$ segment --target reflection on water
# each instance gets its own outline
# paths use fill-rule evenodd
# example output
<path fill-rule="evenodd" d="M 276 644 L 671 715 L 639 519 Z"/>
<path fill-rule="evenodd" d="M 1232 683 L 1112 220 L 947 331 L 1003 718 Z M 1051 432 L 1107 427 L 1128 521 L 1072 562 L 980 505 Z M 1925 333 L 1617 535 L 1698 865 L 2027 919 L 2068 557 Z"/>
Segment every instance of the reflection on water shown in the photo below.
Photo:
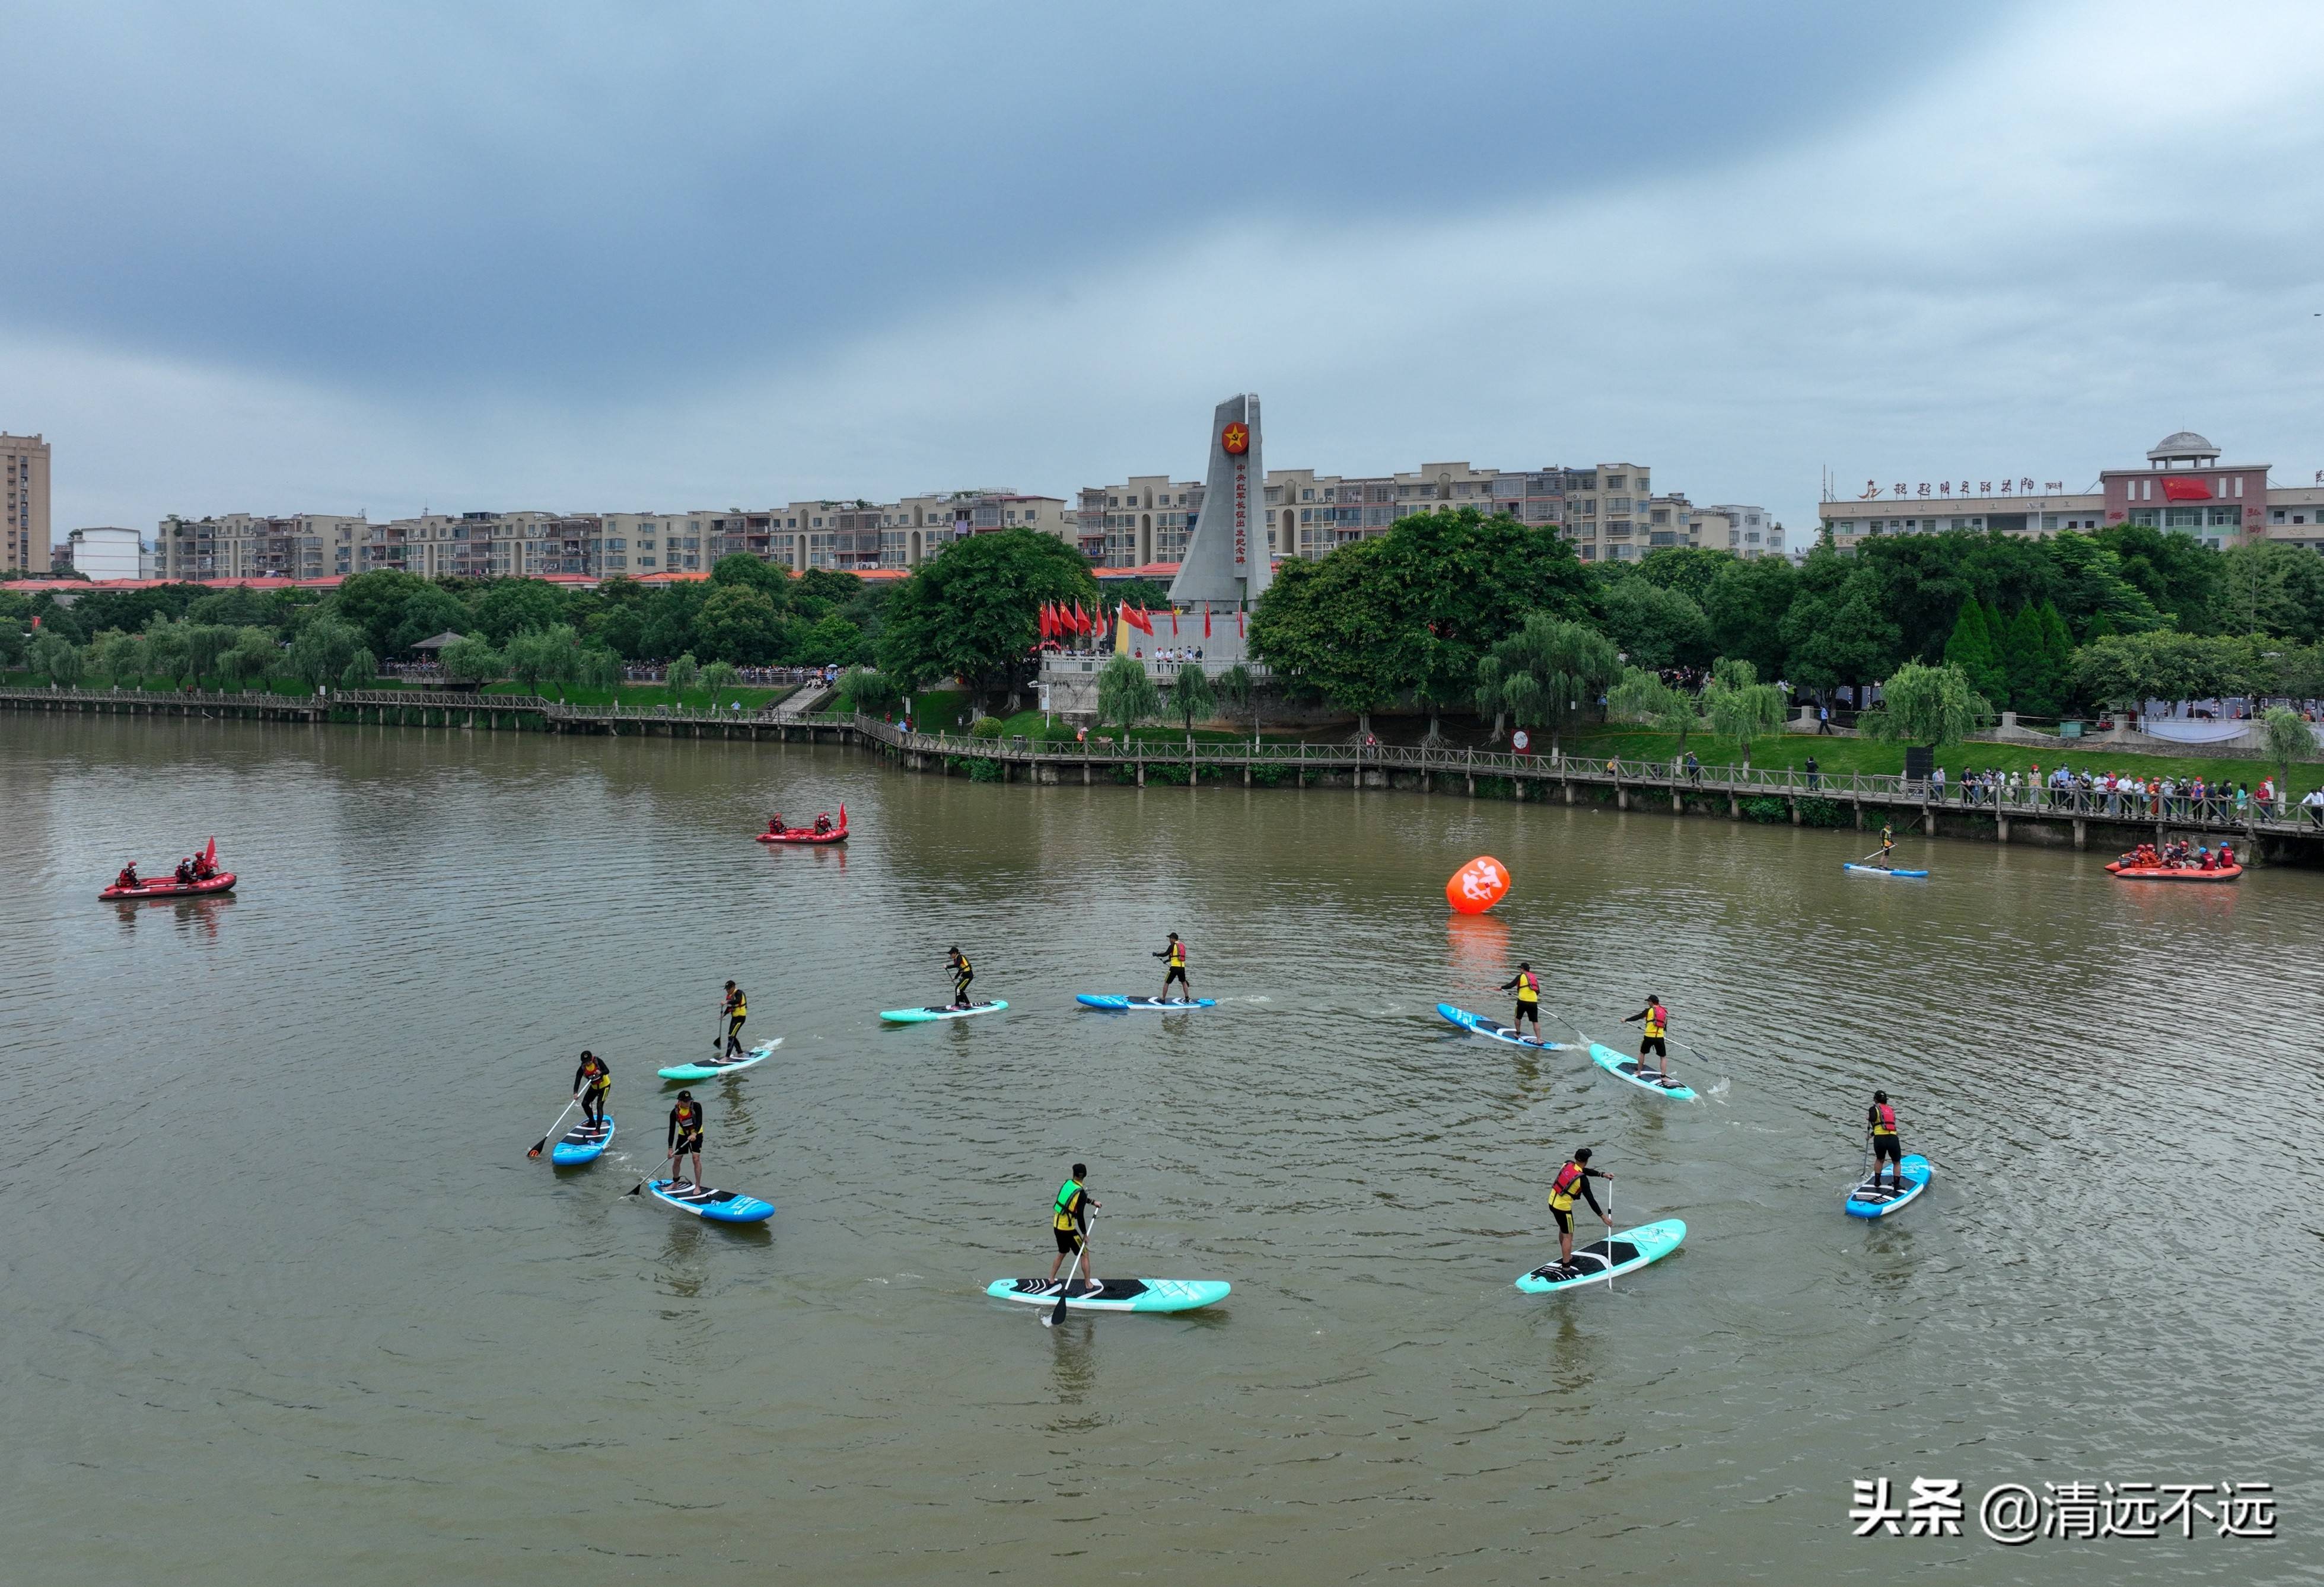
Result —
<path fill-rule="evenodd" d="M 788 1568 L 847 1584 L 1052 1567 L 1061 1548 L 1209 1581 L 1533 1580 L 1574 1569 L 1665 1582 L 1887 1580 L 1901 1558 L 1847 1540 L 1850 1481 L 2264 1481 L 2313 1494 L 2324 1344 L 2297 1320 L 2324 1305 L 2324 1242 L 2305 1237 L 2319 1179 L 2296 1125 L 2324 1102 L 2313 1056 L 2324 878 L 2262 869 L 2229 889 L 2130 887 L 2087 854 L 1906 840 L 1929 887 L 1850 883 L 1854 834 L 1370 792 L 996 786 L 901 775 L 829 747 L 60 720 L 12 722 L 0 740 L 0 793 L 23 817 L 29 874 L 0 904 L 0 1097 L 15 1308 L 0 1352 L 23 1470 L 0 1497 L 15 1572 L 30 1579 L 207 1582 L 497 1581 L 517 1554 L 582 1586 L 638 1579 L 641 1556 L 712 1587 Z M 1231 1278 L 1231 1304 L 1188 1318 L 1072 1315 L 1056 1330 L 982 1287 L 1049 1267 L 1049 1198 L 1071 1161 L 1093 1165 L 1106 1275 Z M 768 1224 L 718 1227 L 622 1192 L 659 1167 L 669 1092 L 652 1071 L 700 1054 L 728 976 L 752 992 L 751 1038 L 786 1043 L 754 1069 L 694 1086 L 710 1116 L 706 1176 L 777 1203 Z M 1547 1004 L 1635 1052 L 1628 1015 L 1652 987 L 1678 1015 L 1673 1068 L 1705 1097 L 1672 1105 L 1563 1054 L 1467 1038 L 1434 1014 L 1439 1000 L 1500 1016 L 1516 958 L 1544 972 Z M 1683 1250 L 1607 1287 L 1528 1300 L 1511 1283 L 1555 1248 L 1543 1194 L 1567 1150 L 1587 1143 L 1617 1176 L 1617 1222 L 1686 1219 Z M 124 853 L 214 825 L 245 879 L 238 894 L 116 909 L 89 897 Z M 1840 1213 L 1872 1087 L 1886 1088 L 1938 1177 L 1911 1209 L 1872 1225 Z M 622 1135 L 597 1166 L 556 1175 L 521 1154 L 566 1100 L 579 1048 L 612 1055 Z M 2251 1580 L 2250 1555 L 2045 1545 L 2025 1581 Z M 1148 989 L 1165 932 L 1185 934 L 1211 1012 L 1105 1018 L 1074 1004 L 1076 991 Z M 878 1010 L 943 1000 L 954 941 L 1005 1013 L 883 1029 Z M 845 798 L 853 836 L 843 849 L 754 844 L 768 807 L 834 808 Z M 1491 917 L 1447 919 L 1442 878 L 1489 851 L 1519 880 Z"/>

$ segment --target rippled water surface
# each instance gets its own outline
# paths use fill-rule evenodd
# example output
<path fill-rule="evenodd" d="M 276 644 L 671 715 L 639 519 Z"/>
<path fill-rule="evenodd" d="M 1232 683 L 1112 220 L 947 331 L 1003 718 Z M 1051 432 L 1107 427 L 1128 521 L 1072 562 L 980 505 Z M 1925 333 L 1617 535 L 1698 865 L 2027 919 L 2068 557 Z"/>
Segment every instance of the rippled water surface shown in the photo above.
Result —
<path fill-rule="evenodd" d="M 998 787 L 904 775 L 835 748 L 0 717 L 0 782 L 21 866 L 1 906 L 7 1470 L 0 1501 L 11 1580 L 104 1583 L 949 1582 L 999 1573 L 1302 1586 L 1352 1581 L 1873 1581 L 1926 1568 L 1978 1582 L 2315 1579 L 2324 1250 L 2314 1149 L 2324 875 L 2263 869 L 2231 889 L 2137 889 L 2106 877 L 2099 856 L 1950 842 L 1908 847 L 1929 885 L 1843 877 L 1856 835 L 1383 793 Z M 2282 1540 L 2049 1542 L 1849 1538 L 1851 1480 L 2002 1481 L 2273 1481 Z M 723 979 L 751 991 L 752 1035 L 786 1038 L 773 1061 L 708 1087 L 710 1177 L 779 1204 L 758 1230 L 713 1228 L 622 1193 L 655 1166 L 669 1093 L 651 1071 L 707 1049 Z M 1443 1026 L 1439 998 L 1491 1011 L 1517 957 L 1545 969 L 1547 1002 L 1604 1037 L 1652 991 L 1670 1002 L 1695 1104 L 1662 1103 L 1564 1054 L 1523 1055 Z M 1228 1304 L 1183 1317 L 1074 1317 L 1052 1333 L 982 1286 L 1048 1268 L 1047 1199 L 1074 1157 L 1091 1162 L 1102 1274 L 1231 1278 Z M 1609 1291 L 1528 1300 L 1509 1281 L 1554 1250 L 1543 1190 L 1567 1149 L 1592 1143 L 1623 1223 L 1683 1217 L 1685 1248 Z M 1885 1224 L 1840 1215 L 1876 1084 L 1939 1169 L 1932 1192 Z M 620 1137 L 605 1162 L 561 1176 L 523 1156 L 558 1113 L 581 1046 L 611 1056 Z M 211 832 L 244 883 L 233 899 L 115 909 L 93 897 L 124 856 L 163 864 Z M 1076 1010 L 1075 991 L 1152 991 L 1165 931 L 1186 935 L 1205 1014 L 1111 1016 Z M 878 1009 L 937 1000 L 954 942 L 1007 1013 L 940 1027 L 882 1029 Z M 1505 861 L 1517 887 L 1492 919 L 1448 922 L 1442 880 L 1480 852 Z M 765 851 L 751 830 L 846 801 L 856 835 L 844 851 Z"/>

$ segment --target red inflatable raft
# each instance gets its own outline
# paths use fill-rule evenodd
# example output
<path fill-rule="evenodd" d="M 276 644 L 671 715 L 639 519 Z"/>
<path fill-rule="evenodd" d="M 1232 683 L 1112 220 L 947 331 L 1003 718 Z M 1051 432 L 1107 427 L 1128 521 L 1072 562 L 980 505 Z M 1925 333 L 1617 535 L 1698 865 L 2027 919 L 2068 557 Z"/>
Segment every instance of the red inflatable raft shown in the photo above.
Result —
<path fill-rule="evenodd" d="M 787 827 L 779 831 L 769 830 L 755 835 L 758 842 L 768 844 L 803 844 L 812 845 L 828 844 L 844 842 L 848 835 L 848 821 L 845 805 L 842 803 L 837 820 L 830 830 L 819 833 L 812 827 Z"/>
<path fill-rule="evenodd" d="M 2159 867 L 2126 865 L 2118 861 L 2107 864 L 2106 869 L 2118 879 L 2208 883 L 2234 881 L 2244 872 L 2240 863 L 2207 871 L 2197 867 Z"/>
<path fill-rule="evenodd" d="M 172 877 L 163 877 L 143 881 L 139 887 L 131 890 L 111 885 L 101 890 L 99 899 L 108 901 L 123 901 L 192 897 L 229 891 L 235 887 L 236 878 L 234 872 L 222 872 L 207 880 L 191 883 L 180 883 Z"/>

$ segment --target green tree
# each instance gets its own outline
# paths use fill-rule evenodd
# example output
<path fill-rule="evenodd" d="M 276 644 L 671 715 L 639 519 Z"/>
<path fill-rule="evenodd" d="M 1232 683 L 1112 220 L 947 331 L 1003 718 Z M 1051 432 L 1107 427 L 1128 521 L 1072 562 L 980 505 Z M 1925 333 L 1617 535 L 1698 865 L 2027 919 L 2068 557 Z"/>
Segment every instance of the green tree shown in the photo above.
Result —
<path fill-rule="evenodd" d="M 405 652 L 421 641 L 445 632 L 463 633 L 475 624 L 467 606 L 456 595 L 436 585 L 427 584 L 407 595 L 386 638 L 385 648 L 378 653 L 392 654 Z M 376 637 L 372 641 L 378 650 Z"/>
<path fill-rule="evenodd" d="M 1786 703 L 1782 690 L 1774 685 L 1759 683 L 1750 662 L 1724 657 L 1718 661 L 1702 694 L 1703 713 L 1715 733 L 1737 740 L 1746 769 L 1749 768 L 1752 743 L 1780 732 L 1786 715 Z"/>
<path fill-rule="evenodd" d="M 2319 747 L 2310 724 L 2297 712 L 2281 705 L 2264 712 L 2262 720 L 2268 756 L 2277 768 L 2278 798 L 2289 808 L 2291 766 L 2295 762 L 2304 762 L 2319 759 Z"/>
<path fill-rule="evenodd" d="M 702 670 L 702 683 L 708 691 L 712 708 L 718 709 L 725 695 L 735 690 L 739 678 L 739 670 L 733 663 L 721 660 L 707 664 Z"/>
<path fill-rule="evenodd" d="M 481 634 L 469 634 L 449 643 L 439 652 L 438 662 L 445 676 L 448 680 L 481 686 L 504 676 L 505 660 L 501 652 Z"/>
<path fill-rule="evenodd" d="M 2082 647 L 2076 658 L 2074 685 L 2081 698 L 2136 711 L 2150 700 L 2172 702 L 2254 692 L 2272 680 L 2273 671 L 2248 641 L 2219 636 L 2189 635 L 2164 629 L 2104 636 Z"/>
<path fill-rule="evenodd" d="M 91 667 L 115 685 L 134 684 L 141 680 L 144 673 L 147 658 L 147 648 L 143 635 L 115 629 L 97 634 L 89 647 Z"/>
<path fill-rule="evenodd" d="M 890 599 L 876 650 L 880 669 L 913 690 L 938 679 L 958 676 L 968 687 L 979 711 L 987 694 L 1004 690 L 1013 700 L 1032 678 L 1038 610 L 1044 601 L 1093 604 L 1097 599 L 1096 581 L 1076 549 L 1049 536 L 1019 529 L 973 536 L 950 546 L 900 583 Z"/>
<path fill-rule="evenodd" d="M 1803 591 L 1786 613 L 1784 627 L 1790 674 L 1795 681 L 1817 690 L 1867 685 L 1894 668 L 1903 650 L 1902 632 L 1877 604 L 1873 581 L 1847 579 L 1824 594 Z M 1811 562 L 1826 552 L 1811 553 Z"/>
<path fill-rule="evenodd" d="M 2064 620 L 2053 603 L 2044 601 L 2038 611 L 2041 641 L 2049 690 L 2053 705 L 2051 715 L 2062 715 L 2071 703 L 2073 693 L 2074 658 L 2072 642 Z"/>
<path fill-rule="evenodd" d="M 2126 523 L 2098 531 L 2091 539 L 2112 555 L 2122 577 L 2174 626 L 2190 632 L 2217 632 L 2232 620 L 2226 576 L 2230 563 L 2188 534 Z"/>
<path fill-rule="evenodd" d="M 246 689 L 252 681 L 263 681 L 271 677 L 281 658 L 279 645 L 271 630 L 251 624 L 237 631 L 232 643 L 217 660 L 220 671 L 239 687 Z"/>
<path fill-rule="evenodd" d="M 1410 614 L 1401 610 L 1384 568 L 1386 538 L 1345 546 L 1318 561 L 1287 560 L 1261 600 L 1250 627 L 1250 648 L 1279 675 L 1357 716 L 1359 734 L 1370 734 L 1370 715 L 1421 683 L 1424 648 L 1401 632 Z"/>
<path fill-rule="evenodd" d="M 780 608 L 790 604 L 793 580 L 787 570 L 747 552 L 733 552 L 720 558 L 713 566 L 708 580 L 715 588 L 738 587 L 755 590 L 766 595 Z"/>
<path fill-rule="evenodd" d="M 367 647 L 358 647 L 349 658 L 340 673 L 338 682 L 343 688 L 355 689 L 367 687 L 376 681 L 377 659 Z"/>
<path fill-rule="evenodd" d="M 2066 531 L 2046 541 L 2053 574 L 2051 594 L 2071 631 L 2083 641 L 2104 633 L 2133 633 L 2164 627 L 2168 620 L 2158 607 L 2125 576 L 2119 558 L 2094 535 Z"/>
<path fill-rule="evenodd" d="M 890 676 L 873 669 L 857 667 L 843 677 L 839 696 L 847 709 L 868 715 L 884 716 L 895 710 L 903 701 L 903 692 Z"/>
<path fill-rule="evenodd" d="M 1694 696 L 1665 684 L 1658 675 L 1634 666 L 1626 668 L 1620 678 L 1608 692 L 1608 715 L 1637 721 L 1676 735 L 1675 754 L 1684 754 L 1689 735 L 1702 727 Z"/>
<path fill-rule="evenodd" d="M 609 690 L 612 702 L 617 709 L 620 703 L 620 687 L 624 676 L 622 660 L 612 650 L 602 644 L 585 644 L 580 650 L 576 660 L 574 681 L 590 689 L 604 688 Z"/>
<path fill-rule="evenodd" d="M 685 691 L 693 687 L 702 676 L 702 669 L 691 652 L 680 655 L 668 664 L 665 669 L 666 687 L 674 699 Z"/>
<path fill-rule="evenodd" d="M 535 578 L 510 577 L 493 580 L 474 603 L 474 620 L 477 627 L 496 644 L 503 644 L 527 629 L 544 631 L 564 621 L 567 598 L 560 587 Z"/>
<path fill-rule="evenodd" d="M 510 675 L 537 695 L 544 683 L 556 685 L 562 698 L 562 686 L 575 678 L 579 666 L 580 645 L 577 633 L 570 624 L 558 623 L 541 629 L 525 629 L 510 639 L 504 648 L 504 661 Z"/>
<path fill-rule="evenodd" d="M 715 659 L 744 664 L 763 664 L 773 660 L 784 641 L 784 624 L 780 610 L 766 591 L 744 583 L 731 583 L 713 590 L 694 620 L 696 641 Z M 745 556 L 742 559 L 759 567 L 757 559 Z"/>
<path fill-rule="evenodd" d="M 1937 668 L 1908 661 L 1884 683 L 1879 708 L 1858 715 L 1858 728 L 1865 736 L 1875 740 L 1941 748 L 1962 741 L 1991 715 L 1987 703 L 1975 694 L 1963 669 L 1949 663 Z"/>
<path fill-rule="evenodd" d="M 426 579 L 400 570 L 380 569 L 353 575 L 343 581 L 327 604 L 340 620 L 361 630 L 374 651 L 384 654 L 396 648 L 392 642 L 408 601 L 434 591 Z M 232 597 L 254 595 L 257 593 L 241 589 L 195 602 L 189 614 L 198 622 L 246 625 L 261 621 L 253 603 L 238 602 Z M 430 637 L 425 632 L 413 638 Z"/>
<path fill-rule="evenodd" d="M 1181 667 L 1174 680 L 1170 692 L 1171 708 L 1181 719 L 1189 734 L 1194 721 L 1208 718 L 1216 706 L 1216 693 L 1200 664 L 1189 664 Z"/>
<path fill-rule="evenodd" d="M 664 586 L 654 595 L 646 610 L 640 629 L 635 654 L 638 659 L 670 659 L 696 649 L 694 623 L 711 594 L 707 581 L 690 581 Z"/>
<path fill-rule="evenodd" d="M 1603 600 L 1603 628 L 1631 663 L 1652 669 L 1698 665 L 1710 658 L 1710 629 L 1703 612 L 1694 600 L 1678 589 L 1663 587 L 1640 576 L 1619 579 L 1605 591 Z"/>
<path fill-rule="evenodd" d="M 1960 669 L 1975 692 L 1997 703 L 2007 697 L 2007 678 L 1983 604 L 1973 595 L 1963 601 L 1943 652 L 1944 661 Z"/>
<path fill-rule="evenodd" d="M 189 675 L 190 623 L 182 618 L 174 619 L 158 614 L 149 621 L 145 632 L 147 646 L 147 667 L 151 673 L 174 683 Z"/>
<path fill-rule="evenodd" d="M 220 674 L 220 659 L 234 646 L 240 630 L 226 624 L 203 622 L 191 623 L 186 634 L 188 675 L 198 681 Z"/>
<path fill-rule="evenodd" d="M 44 631 L 34 635 L 28 644 L 28 659 L 31 670 L 44 676 L 53 684 L 67 687 L 76 686 L 83 677 L 84 657 L 80 649 L 61 633 Z"/>
<path fill-rule="evenodd" d="M 1522 726 L 1549 728 L 1554 752 L 1561 748 L 1563 732 L 1579 719 L 1619 677 L 1620 665 L 1612 641 L 1593 627 L 1536 612 L 1527 616 L 1517 632 L 1494 646 L 1491 654 L 1500 675 L 1499 696 L 1511 719 Z"/>
<path fill-rule="evenodd" d="M 2003 649 L 2003 661 L 2010 707 L 2022 714 L 2043 718 L 2058 716 L 2063 707 L 2063 696 L 2070 679 L 2053 673 L 2047 634 L 2038 608 L 2023 605 L 2007 624 Z"/>
<path fill-rule="evenodd" d="M 1673 546 L 1652 550 L 1637 563 L 1610 565 L 1634 568 L 1637 577 L 1655 586 L 1682 593 L 1699 607 L 1706 610 L 1718 580 L 1726 571 L 1744 565 L 1740 558 L 1725 550 L 1689 546 Z"/>
<path fill-rule="evenodd" d="M 1765 557 L 1740 561 L 1731 559 L 1715 575 L 1708 596 L 1701 600 L 1709 626 L 1710 641 L 1714 654 L 1751 661 L 1761 677 L 1785 677 L 1789 665 L 1784 632 L 1784 619 L 1800 588 L 1800 572 L 1784 557 Z"/>
<path fill-rule="evenodd" d="M 341 678 L 359 653 L 371 656 L 362 630 L 328 614 L 304 625 L 292 642 L 288 656 L 289 673 L 313 689 Z"/>
<path fill-rule="evenodd" d="M 2224 553 L 2221 605 L 2238 632 L 2277 635 L 2310 644 L 2324 635 L 2324 557 L 2282 541 L 2250 540 Z"/>
<path fill-rule="evenodd" d="M 1252 735 L 1255 743 L 1259 735 L 1258 703 L 1259 697 L 1258 680 L 1248 665 L 1239 662 L 1223 670 L 1213 682 L 1213 687 L 1220 700 L 1226 708 L 1236 712 L 1250 711 L 1252 716 Z"/>
<path fill-rule="evenodd" d="M 804 642 L 807 663 L 816 665 L 845 665 L 862 660 L 862 635 L 856 624 L 837 612 L 832 612 L 817 621 L 807 633 Z"/>
<path fill-rule="evenodd" d="M 1160 697 L 1141 660 L 1118 652 L 1100 669 L 1097 679 L 1098 714 L 1101 723 L 1113 723 L 1123 728 L 1125 735 L 1139 722 L 1158 714 L 1161 706 Z"/>

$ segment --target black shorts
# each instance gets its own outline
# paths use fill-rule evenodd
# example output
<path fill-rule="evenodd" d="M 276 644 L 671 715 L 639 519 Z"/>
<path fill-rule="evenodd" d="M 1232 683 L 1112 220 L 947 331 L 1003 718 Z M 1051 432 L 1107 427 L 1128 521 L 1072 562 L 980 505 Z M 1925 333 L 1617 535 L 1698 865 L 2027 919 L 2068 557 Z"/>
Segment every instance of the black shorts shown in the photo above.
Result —
<path fill-rule="evenodd" d="M 1666 1057 L 1667 1054 L 1664 1037 L 1650 1037 L 1643 1038 L 1641 1044 L 1641 1057 L 1649 1055 Z"/>
<path fill-rule="evenodd" d="M 691 1154 L 698 1155 L 702 1149 L 704 1138 L 699 1133 L 680 1139 L 672 1154 L 673 1158 L 681 1157 Z"/>
<path fill-rule="evenodd" d="M 1872 1138 L 1875 1162 L 1889 1159 L 1896 1160 L 1901 1167 L 1900 1137 L 1893 1135 L 1877 1135 Z"/>
<path fill-rule="evenodd" d="M 1514 1017 L 1513 1023 L 1531 1022 L 1538 1029 L 1538 1003 L 1521 1003 L 1517 1004 Z"/>
<path fill-rule="evenodd" d="M 1166 979 L 1166 987 L 1174 983 L 1190 985 L 1185 966 L 1172 966 L 1168 970 Z"/>
<path fill-rule="evenodd" d="M 1059 1253 L 1072 1253 L 1081 1248 L 1081 1237 L 1078 1230 L 1057 1229 L 1053 1231 Z"/>
<path fill-rule="evenodd" d="M 1571 1209 L 1561 1210 L 1553 1206 L 1551 1210 L 1561 1232 L 1571 1233 L 1572 1228 Z"/>

